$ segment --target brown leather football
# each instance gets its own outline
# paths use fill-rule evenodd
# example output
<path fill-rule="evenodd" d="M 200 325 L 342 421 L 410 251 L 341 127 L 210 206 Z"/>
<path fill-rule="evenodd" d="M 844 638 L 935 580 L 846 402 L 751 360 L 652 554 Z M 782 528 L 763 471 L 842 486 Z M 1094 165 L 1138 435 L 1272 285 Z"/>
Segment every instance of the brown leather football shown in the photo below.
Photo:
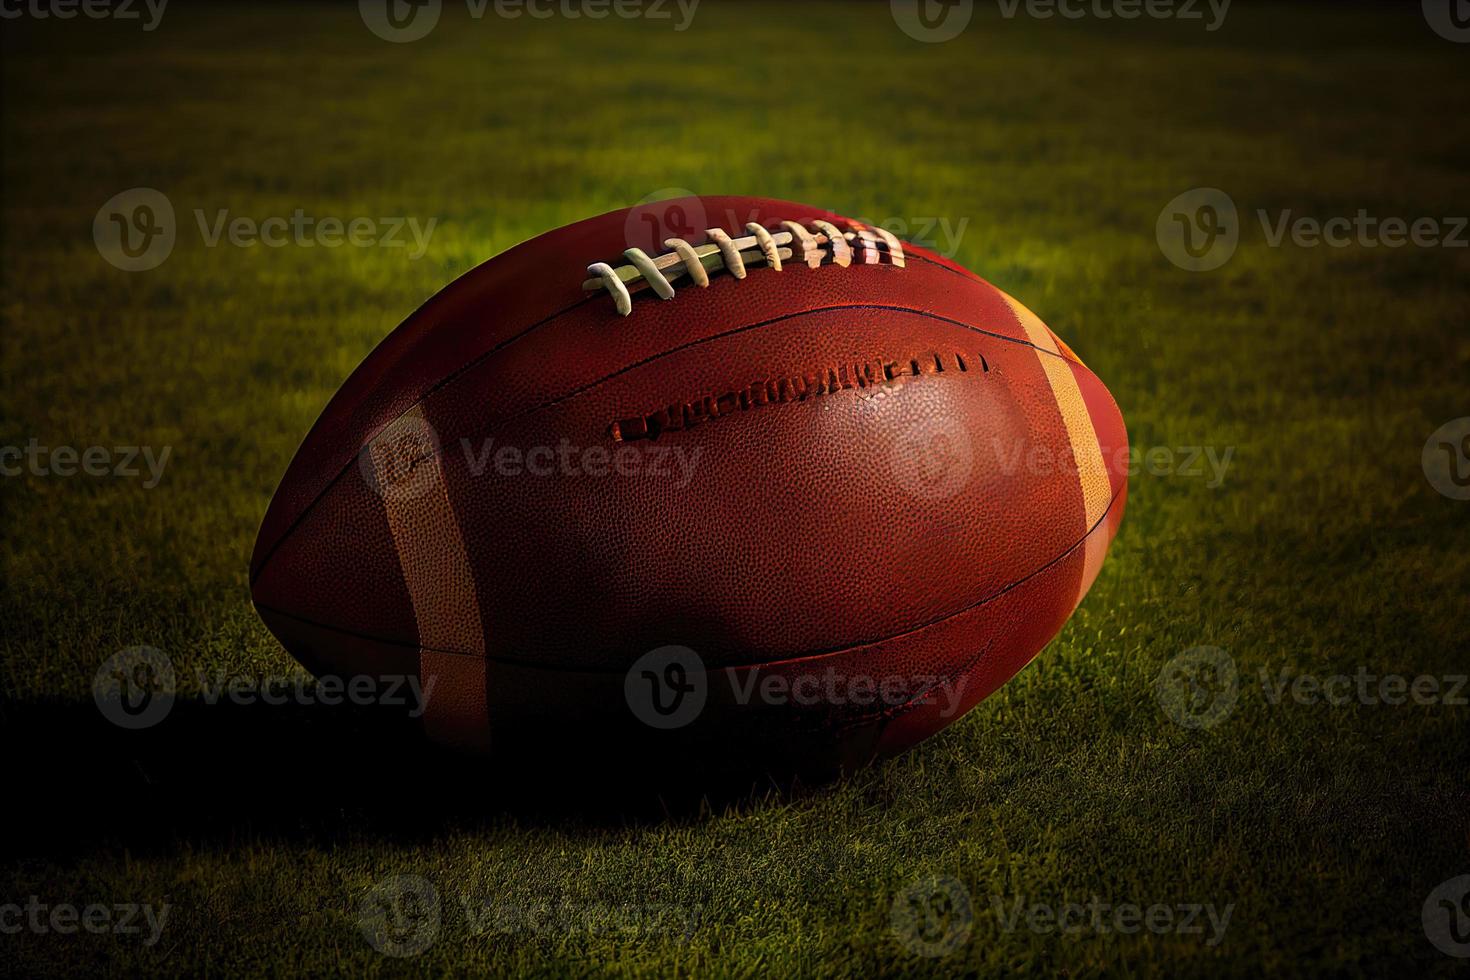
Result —
<path fill-rule="evenodd" d="M 1027 308 L 962 267 L 880 230 L 806 205 L 744 197 L 702 197 L 613 212 L 546 233 L 493 258 L 452 283 L 397 328 L 352 374 L 305 438 L 265 516 L 251 563 L 252 598 L 265 622 L 291 653 L 317 675 L 416 678 L 427 694 L 424 726 L 439 741 L 515 753 L 574 732 L 607 753 L 640 743 L 694 748 L 699 757 L 853 765 L 907 748 L 958 718 L 1028 663 L 1065 623 L 1095 578 L 1124 512 L 1128 437 L 1106 386 Z"/>

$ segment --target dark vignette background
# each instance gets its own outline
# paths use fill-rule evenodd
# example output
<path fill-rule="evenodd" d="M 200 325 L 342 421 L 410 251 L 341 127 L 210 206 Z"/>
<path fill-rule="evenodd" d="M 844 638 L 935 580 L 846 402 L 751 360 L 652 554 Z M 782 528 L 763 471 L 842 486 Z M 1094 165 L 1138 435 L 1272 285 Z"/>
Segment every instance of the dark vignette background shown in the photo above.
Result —
<path fill-rule="evenodd" d="M 352 3 L 212 5 L 174 0 L 155 31 L 119 21 L 4 21 L 1 444 L 172 447 L 162 478 L 3 477 L 4 741 L 10 752 L 4 901 L 170 905 L 162 936 L 0 934 L 5 973 L 251 971 L 745 973 L 988 972 L 1029 967 L 1072 974 L 1453 973 L 1464 968 L 1425 935 L 1431 891 L 1470 869 L 1465 705 L 1271 702 L 1262 678 L 1466 674 L 1467 503 L 1436 492 L 1420 462 L 1426 439 L 1469 410 L 1466 249 L 1270 246 L 1256 215 L 1450 217 L 1467 213 L 1466 46 L 1432 32 L 1419 5 L 1234 4 L 1219 30 L 1175 20 L 1007 19 L 988 3 L 955 41 L 921 44 L 899 30 L 887 4 L 701 2 L 687 31 L 650 19 L 471 20 L 458 7 L 423 41 L 391 45 L 370 34 Z M 339 382 L 387 331 L 442 284 L 516 242 L 566 222 L 680 189 L 801 199 L 922 236 L 1031 306 L 1110 383 L 1137 447 L 1233 451 L 1222 479 L 1142 466 L 1132 475 L 1128 519 L 1096 586 L 1065 631 L 1023 674 L 963 721 L 908 755 L 830 786 L 699 788 L 655 795 L 565 772 L 496 773 L 427 748 L 402 720 L 362 710 L 208 703 L 200 688 L 222 678 L 287 676 L 295 668 L 250 611 L 244 565 L 262 510 L 299 439 Z M 194 212 L 263 218 L 302 209 L 314 216 L 436 218 L 428 248 L 206 247 Z M 1015 906 L 1092 901 L 1231 909 L 1224 936 L 1046 932 L 1006 921 Z M 93 678 L 108 656 L 135 644 L 159 648 L 179 670 L 181 694 L 166 722 L 140 733 L 109 726 L 93 701 Z M 92 238 L 92 218 L 114 194 L 156 187 L 177 211 L 178 244 L 158 269 L 128 274 L 105 262 Z M 1200 187 L 1221 188 L 1239 209 L 1240 247 L 1217 271 L 1178 269 L 1154 233 L 1166 204 Z M 1166 664 L 1198 646 L 1223 649 L 1241 678 L 1235 708 L 1213 728 L 1176 725 L 1155 695 Z M 414 907 L 401 934 L 433 940 L 413 957 L 383 956 L 362 919 L 397 874 L 427 881 L 441 904 L 433 932 Z"/>

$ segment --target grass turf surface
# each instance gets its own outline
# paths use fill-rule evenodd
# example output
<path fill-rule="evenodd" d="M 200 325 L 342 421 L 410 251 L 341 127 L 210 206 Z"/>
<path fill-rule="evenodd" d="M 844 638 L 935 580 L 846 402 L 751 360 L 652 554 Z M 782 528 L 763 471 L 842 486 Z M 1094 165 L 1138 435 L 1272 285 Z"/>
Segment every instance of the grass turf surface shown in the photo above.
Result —
<path fill-rule="evenodd" d="M 1261 675 L 1464 674 L 1467 504 L 1438 495 L 1420 471 L 1420 449 L 1435 427 L 1467 412 L 1467 252 L 1450 248 L 1270 248 L 1253 212 L 1416 217 L 1466 213 L 1465 129 L 1442 96 L 1462 88 L 1466 53 L 1429 32 L 1413 4 L 1394 10 L 1237 6 L 1219 32 L 1176 21 L 1006 20 L 984 12 L 958 41 L 920 45 L 895 28 L 886 4 L 705 4 L 687 32 L 653 20 L 445 20 L 425 41 L 389 46 L 366 32 L 353 6 L 171 7 L 156 32 L 114 22 L 6 22 L 4 77 L 3 444 L 173 447 L 163 478 L 5 477 L 4 723 L 14 766 L 3 895 L 14 902 L 169 904 L 161 939 L 32 931 L 2 937 L 7 972 L 526 971 L 560 974 L 983 972 L 1030 967 L 1064 973 L 1453 972 L 1459 965 L 1427 941 L 1420 912 L 1434 886 L 1468 870 L 1465 706 L 1271 703 Z M 954 257 L 1033 307 L 1111 385 L 1137 447 L 1234 448 L 1225 478 L 1134 472 L 1123 530 L 1088 600 L 1034 664 L 965 719 L 911 753 L 829 786 L 649 814 L 593 798 L 528 807 L 461 764 L 359 729 L 343 711 L 202 704 L 198 672 L 278 677 L 294 668 L 248 606 L 246 560 L 261 513 L 299 439 L 342 378 L 401 318 L 452 277 L 526 237 L 673 187 L 804 200 L 877 221 L 966 223 Z M 205 248 L 193 214 L 263 217 L 310 215 L 438 218 L 426 256 L 401 248 Z M 133 735 L 100 723 L 90 685 L 103 659 L 137 643 L 162 649 L 180 670 L 181 702 L 157 728 Z M 88 231 L 104 200 L 136 185 L 161 189 L 178 212 L 179 244 L 158 270 L 128 275 L 101 260 Z M 1155 218 L 1174 195 L 1201 185 L 1226 189 L 1243 215 L 1240 250 L 1217 272 L 1181 272 L 1155 243 Z M 1056 906 L 1095 898 L 1113 905 L 1206 905 L 1231 918 L 1224 933 L 1055 934 L 1007 921 L 1016 903 Z M 1201 644 L 1226 649 L 1243 678 L 1236 709 L 1216 727 L 1193 731 L 1169 721 L 1154 692 L 1165 663 Z M 423 877 L 442 902 L 436 940 L 416 957 L 385 958 L 359 928 L 363 902 L 385 877 Z M 957 880 L 974 919 L 946 957 L 916 956 L 915 942 L 966 924 L 964 911 L 908 890 L 934 875 Z M 937 916 L 917 932 L 893 927 L 894 900 Z"/>

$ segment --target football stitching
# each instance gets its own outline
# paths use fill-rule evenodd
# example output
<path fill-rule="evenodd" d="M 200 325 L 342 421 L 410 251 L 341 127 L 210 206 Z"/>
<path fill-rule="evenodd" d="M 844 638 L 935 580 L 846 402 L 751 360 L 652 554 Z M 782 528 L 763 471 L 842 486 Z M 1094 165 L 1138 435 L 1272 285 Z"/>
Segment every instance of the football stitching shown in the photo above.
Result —
<path fill-rule="evenodd" d="M 809 370 L 757 379 L 741 386 L 703 394 L 691 400 L 676 401 L 639 415 L 615 419 L 606 429 L 614 442 L 657 439 L 664 432 L 687 430 L 704 422 L 766 406 L 793 404 L 843 391 L 895 385 L 907 379 L 947 373 L 945 354 L 932 350 L 917 356 L 830 364 L 814 372 Z M 969 367 L 962 352 L 950 351 L 952 372 L 969 373 Z M 980 353 L 979 360 L 983 373 L 990 372 L 988 361 Z"/>
<path fill-rule="evenodd" d="M 830 257 L 831 263 L 846 269 L 854 260 L 853 244 L 858 245 L 857 257 L 865 264 L 880 264 L 885 257 L 895 267 L 904 268 L 906 264 L 902 243 L 884 228 L 871 229 L 849 219 L 842 219 L 854 229 L 846 233 L 827 220 L 812 219 L 812 230 L 790 220 L 780 221 L 781 231 L 773 233 L 756 221 L 745 226 L 750 235 L 733 240 L 722 228 L 709 228 L 705 233 L 710 242 L 697 247 L 680 238 L 667 238 L 663 245 L 671 251 L 654 258 L 635 246 L 623 252 L 629 264 L 617 268 L 600 261 L 586 267 L 590 277 L 581 284 L 585 291 L 604 289 L 612 295 L 618 315 L 627 316 L 632 313 L 632 297 L 628 286 L 643 281 L 656 296 L 667 301 L 677 294 L 670 281 L 686 275 L 700 288 L 709 286 L 709 273 L 727 269 L 738 281 L 747 277 L 746 263 L 763 261 L 775 272 L 783 271 L 783 260 L 795 257 L 814 270 Z"/>

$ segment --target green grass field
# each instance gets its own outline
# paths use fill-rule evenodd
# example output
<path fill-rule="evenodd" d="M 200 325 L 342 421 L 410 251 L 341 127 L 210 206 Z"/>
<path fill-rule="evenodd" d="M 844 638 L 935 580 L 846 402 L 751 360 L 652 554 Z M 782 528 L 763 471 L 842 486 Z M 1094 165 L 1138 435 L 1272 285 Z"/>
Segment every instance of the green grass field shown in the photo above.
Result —
<path fill-rule="evenodd" d="M 1239 5 L 1213 33 L 1197 22 L 1006 19 L 985 3 L 958 40 L 919 44 L 897 28 L 886 4 L 704 2 L 686 31 L 665 20 L 466 19 L 461 6 L 420 42 L 390 45 L 369 34 L 353 5 L 171 6 L 155 31 L 111 21 L 7 21 L 3 44 L 3 275 L 0 446 L 171 447 L 161 478 L 20 473 L 3 478 L 3 723 L 11 761 L 2 900 L 17 903 L 169 906 L 161 933 L 66 934 L 0 917 L 3 974 L 536 973 L 547 975 L 835 975 L 1042 972 L 1061 975 L 1456 974 L 1466 967 L 1431 944 L 1421 916 L 1435 887 L 1470 870 L 1470 708 L 1459 704 L 1274 703 L 1262 677 L 1434 676 L 1446 692 L 1467 669 L 1470 503 L 1436 493 L 1420 463 L 1430 433 L 1470 411 L 1470 255 L 1458 247 L 1272 246 L 1255 213 L 1444 219 L 1470 210 L 1469 134 L 1457 105 L 1470 53 L 1429 31 L 1415 3 L 1392 9 Z M 616 801 L 594 786 L 532 801 L 344 709 L 207 704 L 199 678 L 285 676 L 297 668 L 251 611 L 245 572 L 259 519 L 295 447 L 338 384 L 392 327 L 443 284 L 518 240 L 673 188 L 806 201 L 926 234 L 1040 314 L 1109 383 L 1140 450 L 1123 529 L 1089 598 L 1036 663 L 960 722 L 907 755 L 828 786 L 714 795 L 690 805 Z M 437 219 L 424 256 L 394 247 L 209 247 L 195 218 L 288 216 Z M 114 652 L 139 644 L 163 650 L 179 671 L 180 701 L 162 725 L 131 733 L 103 722 L 93 699 L 93 676 Z M 91 231 L 103 202 L 133 187 L 156 187 L 176 211 L 177 244 L 161 267 L 131 274 L 104 262 Z M 1167 202 L 1197 186 L 1223 189 L 1239 208 L 1239 249 L 1215 272 L 1182 271 L 1162 252 L 1154 227 Z M 1201 645 L 1225 650 L 1240 676 L 1235 709 L 1211 728 L 1175 724 L 1155 692 L 1167 663 Z M 1124 933 L 1093 918 L 1062 934 L 1014 909 L 1090 904 L 1203 908 L 1198 933 L 1180 923 Z M 439 899 L 389 940 L 396 958 L 370 944 L 362 916 L 396 874 L 421 877 Z M 1186 472 L 1190 446 L 1232 453 L 1224 475 Z"/>

